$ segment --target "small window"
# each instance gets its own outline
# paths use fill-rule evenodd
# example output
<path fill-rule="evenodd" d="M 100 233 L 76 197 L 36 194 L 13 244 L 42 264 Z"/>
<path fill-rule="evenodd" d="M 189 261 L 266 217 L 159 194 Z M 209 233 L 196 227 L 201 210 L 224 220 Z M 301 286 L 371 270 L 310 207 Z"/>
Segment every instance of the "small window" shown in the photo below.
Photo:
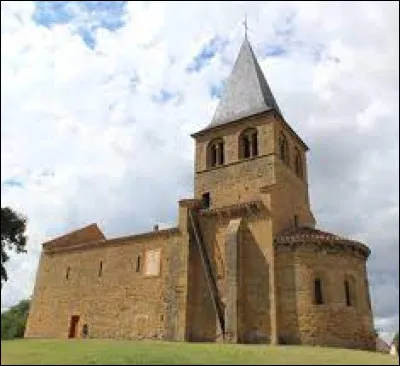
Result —
<path fill-rule="evenodd" d="M 298 216 L 296 215 L 294 215 L 294 225 L 296 229 L 298 226 Z"/>
<path fill-rule="evenodd" d="M 301 157 L 300 152 L 296 147 L 295 152 L 295 172 L 298 177 L 302 178 L 303 176 L 303 171 Z"/>
<path fill-rule="evenodd" d="M 350 293 L 350 287 L 349 282 L 350 281 L 346 280 L 344 282 L 345 293 L 346 303 L 347 306 L 352 306 L 351 298 Z"/>
<path fill-rule="evenodd" d="M 140 272 L 141 270 L 141 256 L 139 256 L 141 255 L 137 256 L 136 268 L 136 272 Z"/>
<path fill-rule="evenodd" d="M 356 285 L 355 278 L 351 275 L 347 275 L 345 276 L 344 285 L 344 291 L 346 306 L 351 306 L 355 307 L 356 305 L 357 300 L 356 295 Z"/>
<path fill-rule="evenodd" d="M 101 260 L 100 262 L 98 274 L 98 277 L 101 277 L 102 275 L 103 263 Z"/>
<path fill-rule="evenodd" d="M 66 274 L 66 280 L 68 280 L 70 275 L 70 267 L 67 267 Z"/>
<path fill-rule="evenodd" d="M 370 298 L 369 287 L 367 278 L 365 278 L 364 281 L 366 301 L 367 305 L 369 310 L 371 310 L 371 302 Z"/>
<path fill-rule="evenodd" d="M 322 282 L 320 278 L 318 278 L 314 280 L 314 301 L 316 305 L 320 305 L 324 303 L 323 301 Z"/>
<path fill-rule="evenodd" d="M 208 209 L 210 206 L 210 194 L 209 192 L 202 194 L 202 204 L 203 208 L 204 208 Z"/>

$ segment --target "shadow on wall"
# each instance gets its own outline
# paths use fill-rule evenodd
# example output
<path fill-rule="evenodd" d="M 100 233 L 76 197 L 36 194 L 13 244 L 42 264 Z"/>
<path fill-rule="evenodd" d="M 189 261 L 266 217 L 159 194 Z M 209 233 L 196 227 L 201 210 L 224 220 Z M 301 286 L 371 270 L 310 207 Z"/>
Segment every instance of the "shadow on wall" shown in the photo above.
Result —
<path fill-rule="evenodd" d="M 270 303 L 269 266 L 267 260 L 261 250 L 248 225 L 246 220 L 242 228 L 242 239 L 239 245 L 239 269 L 240 287 L 238 299 L 238 337 L 239 343 L 268 343 L 270 339 L 271 326 L 270 325 Z"/>
<path fill-rule="evenodd" d="M 288 252 L 283 255 L 278 255 L 276 258 L 277 263 L 276 272 L 276 280 L 278 288 L 277 295 L 277 307 L 278 327 L 279 331 L 278 340 L 279 344 L 292 345 L 300 344 L 301 343 L 297 303 L 298 303 L 297 294 L 296 268 L 295 257 L 292 252 Z"/>
<path fill-rule="evenodd" d="M 191 234 L 189 245 L 188 291 L 187 312 L 188 312 L 187 319 L 186 339 L 191 342 L 214 342 L 216 338 L 217 326 L 217 317 L 209 290 L 205 273 L 198 248 L 193 234 Z M 209 256 L 213 251 L 209 244 L 215 242 L 210 240 L 206 235 L 209 233 L 215 233 L 215 223 L 207 222 L 208 226 L 206 231 L 203 226 L 201 230 L 204 242 L 207 247 Z M 214 265 L 213 272 L 215 274 L 215 263 L 211 263 Z"/>

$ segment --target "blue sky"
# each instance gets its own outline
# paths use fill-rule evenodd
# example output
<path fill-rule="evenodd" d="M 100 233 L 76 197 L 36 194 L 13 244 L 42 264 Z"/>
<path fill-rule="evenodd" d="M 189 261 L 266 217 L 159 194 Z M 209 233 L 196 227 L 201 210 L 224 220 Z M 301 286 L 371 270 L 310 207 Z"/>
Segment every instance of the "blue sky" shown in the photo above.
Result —
<path fill-rule="evenodd" d="M 188 72 L 197 72 L 207 65 L 207 61 L 213 58 L 219 51 L 223 51 L 224 47 L 226 47 L 228 40 L 224 40 L 217 36 L 211 39 L 200 51 L 194 58 L 190 65 L 186 68 Z"/>
<path fill-rule="evenodd" d="M 80 35 L 87 46 L 93 49 L 96 45 L 96 30 L 100 28 L 104 28 L 112 31 L 116 31 L 124 25 L 124 14 L 126 2 L 124 1 L 36 1 L 33 18 L 36 23 L 47 27 L 51 27 L 61 24 L 68 24 L 77 21 L 77 25 L 75 31 Z M 215 36 L 201 48 L 187 67 L 187 72 L 197 72 L 207 65 L 208 61 L 225 48 L 229 41 L 218 36 Z M 264 56 L 280 56 L 287 52 L 284 45 L 293 33 L 293 14 L 290 14 L 275 26 L 275 32 L 283 41 L 278 44 L 265 44 L 262 51 Z M 160 94 L 169 95 L 165 98 L 169 99 L 170 92 L 160 91 Z M 212 92 L 214 96 L 215 85 Z M 84 18 L 81 14 L 85 14 Z"/>
<path fill-rule="evenodd" d="M 11 187 L 18 187 L 22 188 L 23 187 L 23 183 L 19 180 L 14 178 L 5 179 L 5 180 L 1 182 L 6 186 Z"/>
<path fill-rule="evenodd" d="M 320 2 L 2 2 L 2 94 L 2 185 L 2 201 L 28 215 L 29 254 L 26 258 L 16 257 L 9 262 L 10 271 L 22 281 L 8 282 L 2 290 L 2 307 L 6 307 L 31 293 L 42 241 L 96 221 L 108 237 L 150 230 L 155 223 L 167 226 L 175 225 L 177 217 L 177 201 L 193 195 L 193 141 L 190 134 L 206 126 L 211 119 L 244 37 L 243 20 L 247 13 L 250 41 L 285 118 L 310 147 L 308 158 L 311 205 L 320 228 L 365 241 L 373 249 L 368 265 L 377 327 L 390 336 L 398 321 L 398 163 L 398 121 L 398 4 L 393 2 L 346 2 L 346 9 L 339 3 Z"/>
<path fill-rule="evenodd" d="M 103 28 L 114 31 L 123 26 L 123 15 L 126 3 L 125 1 L 35 1 L 35 11 L 32 17 L 36 23 L 47 27 L 51 27 L 60 24 L 67 24 L 80 19 L 81 14 L 85 14 L 85 20 L 79 21 L 75 31 L 81 36 L 89 48 L 94 48 L 96 44 L 96 29 Z"/>

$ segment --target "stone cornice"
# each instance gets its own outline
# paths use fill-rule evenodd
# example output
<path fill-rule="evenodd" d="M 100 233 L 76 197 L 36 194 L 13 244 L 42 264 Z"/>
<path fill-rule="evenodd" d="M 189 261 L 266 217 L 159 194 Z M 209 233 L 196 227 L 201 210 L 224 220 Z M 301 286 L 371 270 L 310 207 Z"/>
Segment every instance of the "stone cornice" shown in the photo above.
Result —
<path fill-rule="evenodd" d="M 192 209 L 197 209 L 201 207 L 202 205 L 202 200 L 196 199 L 182 199 L 178 201 L 179 207 L 186 207 Z"/>
<path fill-rule="evenodd" d="M 213 217 L 217 216 L 221 217 L 232 218 L 239 217 L 247 215 L 256 215 L 263 211 L 268 211 L 262 201 L 258 200 L 253 200 L 255 201 L 250 201 L 222 207 L 207 209 L 199 209 L 199 215 L 206 217 Z"/>
<path fill-rule="evenodd" d="M 277 156 L 277 154 L 273 152 L 265 154 L 262 154 L 247 158 L 241 158 L 238 160 L 233 161 L 229 163 L 226 163 L 222 165 L 218 165 L 213 167 L 209 167 L 205 169 L 201 170 L 197 170 L 196 169 L 195 174 L 200 174 L 207 173 L 215 171 L 232 166 L 246 163 L 264 158 L 273 156 Z"/>

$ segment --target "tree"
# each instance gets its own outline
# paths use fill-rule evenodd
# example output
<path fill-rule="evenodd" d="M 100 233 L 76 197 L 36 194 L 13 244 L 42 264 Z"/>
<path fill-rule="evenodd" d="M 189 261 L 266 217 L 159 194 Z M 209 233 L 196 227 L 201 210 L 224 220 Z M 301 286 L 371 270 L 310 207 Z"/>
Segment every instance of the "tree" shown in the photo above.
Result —
<path fill-rule="evenodd" d="M 396 332 L 396 333 L 393 339 L 393 343 L 394 343 L 397 350 L 399 350 L 399 332 Z"/>
<path fill-rule="evenodd" d="M 26 225 L 26 218 L 20 214 L 14 211 L 10 207 L 1 208 L 1 287 L 8 279 L 7 273 L 4 264 L 9 260 L 9 256 L 7 254 L 6 249 L 13 250 L 17 253 L 26 253 L 25 247 L 27 239 L 25 235 Z"/>
<path fill-rule="evenodd" d="M 1 339 L 23 338 L 25 330 L 26 323 L 29 311 L 30 300 L 22 300 L 16 305 L 12 307 L 8 310 L 1 314 Z"/>

